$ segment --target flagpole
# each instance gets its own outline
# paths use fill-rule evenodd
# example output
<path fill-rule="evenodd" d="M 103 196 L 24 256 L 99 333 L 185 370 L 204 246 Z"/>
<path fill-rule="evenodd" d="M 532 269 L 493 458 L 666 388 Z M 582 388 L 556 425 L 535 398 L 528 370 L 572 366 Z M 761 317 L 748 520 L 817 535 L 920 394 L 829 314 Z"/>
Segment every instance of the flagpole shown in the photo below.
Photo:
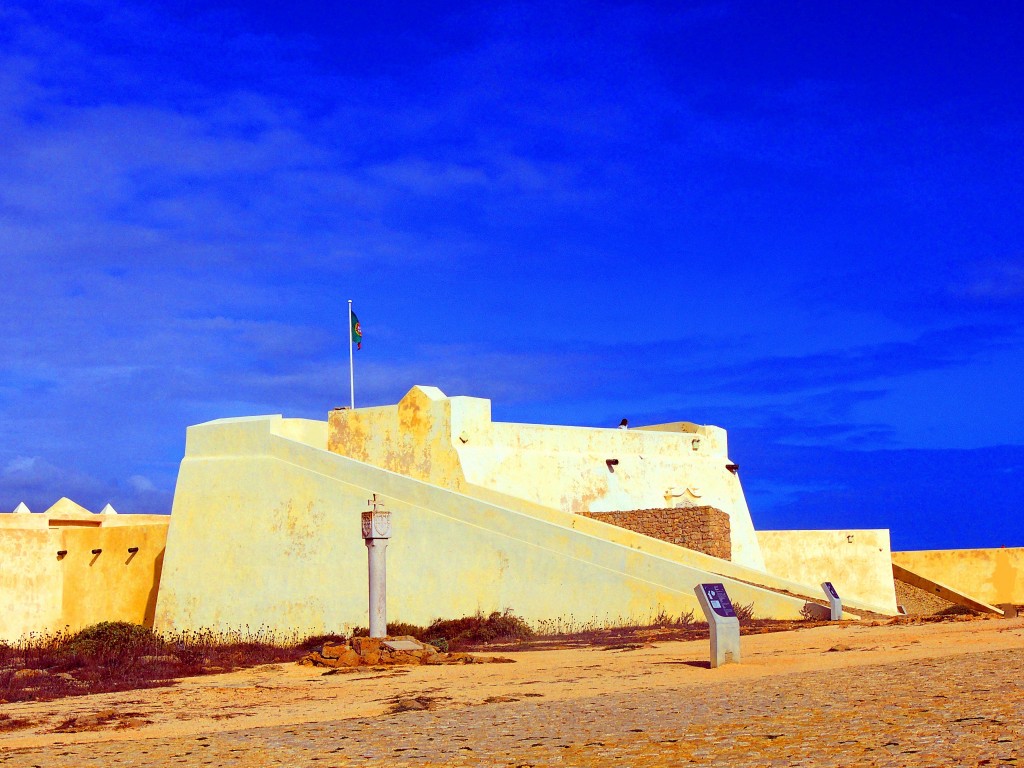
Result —
<path fill-rule="evenodd" d="M 348 327 L 349 349 L 350 375 L 350 406 L 354 411 L 354 363 L 353 348 L 352 325 L 352 299 L 348 300 Z"/>

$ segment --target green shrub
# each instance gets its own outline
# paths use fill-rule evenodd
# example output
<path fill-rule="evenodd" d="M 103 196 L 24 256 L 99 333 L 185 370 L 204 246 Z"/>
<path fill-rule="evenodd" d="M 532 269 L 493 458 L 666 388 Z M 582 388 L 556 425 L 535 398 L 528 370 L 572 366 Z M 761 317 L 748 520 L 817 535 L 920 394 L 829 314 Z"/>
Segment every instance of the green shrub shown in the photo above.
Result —
<path fill-rule="evenodd" d="M 309 636 L 302 640 L 296 647 L 303 652 L 308 652 L 313 650 L 322 648 L 326 643 L 335 644 L 344 644 L 348 638 L 335 634 L 323 634 L 319 635 Z"/>
<path fill-rule="evenodd" d="M 412 636 L 419 639 L 427 632 L 426 628 L 416 625 L 403 622 L 387 623 L 387 634 L 392 637 L 401 636 Z"/>
<path fill-rule="evenodd" d="M 163 642 L 152 630 L 142 626 L 125 622 L 103 622 L 88 627 L 71 636 L 65 647 L 66 652 L 88 659 L 94 659 L 100 657 L 114 657 L 141 650 L 159 649 L 163 648 Z"/>
<path fill-rule="evenodd" d="M 447 638 L 449 645 L 516 641 L 532 638 L 535 634 L 528 624 L 520 618 L 513 615 L 509 609 L 503 612 L 493 612 L 485 617 L 481 612 L 475 615 L 452 620 L 435 620 L 426 630 L 426 637 Z"/>
<path fill-rule="evenodd" d="M 439 647 L 438 642 L 444 643 L 444 650 L 455 649 L 469 645 L 498 642 L 513 642 L 534 637 L 534 632 L 526 622 L 512 614 L 509 609 L 502 612 L 495 611 L 485 616 L 481 611 L 474 615 L 456 619 L 437 619 L 427 627 L 400 622 L 387 624 L 387 632 L 389 636 L 407 635 Z M 364 627 L 353 629 L 352 637 L 368 636 L 368 629 Z"/>

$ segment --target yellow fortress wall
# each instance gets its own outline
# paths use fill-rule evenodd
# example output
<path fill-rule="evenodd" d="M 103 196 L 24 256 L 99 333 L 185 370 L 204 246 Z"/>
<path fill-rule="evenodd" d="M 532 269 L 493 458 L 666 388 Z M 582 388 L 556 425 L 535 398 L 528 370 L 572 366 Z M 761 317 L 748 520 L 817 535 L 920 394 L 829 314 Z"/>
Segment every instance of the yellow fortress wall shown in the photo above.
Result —
<path fill-rule="evenodd" d="M 74 631 L 98 622 L 119 620 L 152 626 L 168 522 L 167 516 L 95 514 L 64 498 L 44 513 L 0 513 L 0 594 L 3 598 L 3 608 L 0 612 L 0 641 L 13 642 L 31 633 L 50 633 L 66 629 Z"/>
<path fill-rule="evenodd" d="M 974 598 L 988 604 L 996 606 L 1008 604 L 1024 605 L 1024 547 L 960 550 L 943 550 L 894 552 L 892 556 L 893 563 L 936 582 L 951 585 Z"/>
<path fill-rule="evenodd" d="M 730 515 L 732 561 L 763 571 L 765 565 L 739 480 L 727 455 L 725 430 L 715 427 L 678 423 L 623 430 L 491 422 L 490 400 L 466 397 L 447 397 L 435 387 L 414 387 L 397 405 L 353 410 L 339 409 L 330 413 L 328 450 L 467 495 L 521 509 L 543 507 L 570 512 L 620 511 L 709 504 Z"/>
<path fill-rule="evenodd" d="M 887 613 L 896 613 L 896 598 L 893 578 L 889 531 L 884 529 L 859 530 L 801 530 L 757 531 L 766 565 L 770 573 L 788 579 L 810 585 L 819 585 L 825 581 L 831 581 L 844 601 L 853 600 L 885 607 Z"/>
<path fill-rule="evenodd" d="M 328 424 L 273 416 L 221 420 L 189 428 L 176 491 L 156 614 L 157 629 L 266 627 L 303 633 L 342 632 L 367 622 L 367 554 L 359 533 L 361 514 L 371 493 L 380 493 L 391 511 L 394 534 L 388 550 L 388 610 L 390 619 L 425 624 L 438 617 L 509 609 L 535 624 L 610 622 L 648 619 L 662 609 L 673 615 L 699 609 L 692 588 L 701 581 L 723 581 L 738 604 L 754 603 L 756 615 L 797 619 L 806 600 L 746 583 L 751 580 L 800 595 L 820 592 L 739 564 L 714 558 L 568 512 L 523 501 L 515 509 L 326 450 Z M 420 461 L 414 441 L 399 443 L 409 466 Z M 436 470 L 421 461 L 416 472 L 428 476 Z M 424 429 L 427 443 L 440 438 Z"/>
<path fill-rule="evenodd" d="M 0 641 L 12 642 L 29 633 L 57 629 L 60 625 L 62 597 L 59 565 L 56 558 L 57 536 L 45 529 L 22 529 L 4 525 L 0 531 L 0 593 L 4 598 L 0 611 Z"/>

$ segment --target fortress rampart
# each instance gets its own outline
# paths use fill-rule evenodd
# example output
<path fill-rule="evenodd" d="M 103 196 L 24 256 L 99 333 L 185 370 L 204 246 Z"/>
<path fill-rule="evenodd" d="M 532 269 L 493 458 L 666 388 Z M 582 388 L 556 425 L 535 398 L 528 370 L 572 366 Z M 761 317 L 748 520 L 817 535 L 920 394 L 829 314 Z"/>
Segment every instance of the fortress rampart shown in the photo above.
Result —
<path fill-rule="evenodd" d="M 30 633 L 50 633 L 66 629 L 71 632 L 101 621 L 120 620 L 149 625 L 153 624 L 169 517 L 157 515 L 118 515 L 112 510 L 94 514 L 64 498 L 43 513 L 20 512 L 0 514 L 0 594 L 4 597 L 0 618 L 0 640 L 12 642 Z"/>
<path fill-rule="evenodd" d="M 366 557 L 358 521 L 370 495 L 379 494 L 392 512 L 394 532 L 388 551 L 388 612 L 391 619 L 425 624 L 436 618 L 510 609 L 534 624 L 571 620 L 579 625 L 642 621 L 661 613 L 676 615 L 698 609 L 693 589 L 699 582 L 724 582 L 736 603 L 752 604 L 758 617 L 799 618 L 808 600 L 821 600 L 820 581 L 831 580 L 841 591 L 846 609 L 894 614 L 896 609 L 887 531 L 755 531 L 723 429 L 682 422 L 623 430 L 491 422 L 489 400 L 446 396 L 434 387 L 415 387 L 396 405 L 331 412 L 325 421 L 266 416 L 219 420 L 189 427 L 168 529 L 167 517 L 91 513 L 64 500 L 43 514 L 0 514 L 0 591 L 14 610 L 0 614 L 0 639 L 121 618 L 165 630 L 259 627 L 303 633 L 344 632 L 367 624 Z"/>
<path fill-rule="evenodd" d="M 728 514 L 731 560 L 763 572 L 764 562 L 736 469 L 728 457 L 725 429 L 682 422 L 625 430 L 491 422 L 489 400 L 466 397 L 447 397 L 434 387 L 414 387 L 396 406 L 330 412 L 327 450 L 465 494 L 523 510 L 535 506 L 577 513 L 623 512 L 676 507 L 712 506 Z"/>

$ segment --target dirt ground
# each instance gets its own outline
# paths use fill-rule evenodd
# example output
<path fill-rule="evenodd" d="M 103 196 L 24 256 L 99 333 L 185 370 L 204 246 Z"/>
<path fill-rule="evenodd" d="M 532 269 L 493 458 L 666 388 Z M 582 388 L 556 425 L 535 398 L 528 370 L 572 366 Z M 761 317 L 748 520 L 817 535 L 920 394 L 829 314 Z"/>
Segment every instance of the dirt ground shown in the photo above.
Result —
<path fill-rule="evenodd" d="M 439 667 L 404 667 L 331 674 L 321 669 L 285 664 L 184 680 L 171 687 L 0 706 L 0 766 L 330 765 L 662 765 L 684 763 L 731 765 L 1022 765 L 1024 756 L 1024 619 L 960 619 L 937 623 L 844 622 L 742 638 L 742 663 L 710 670 L 707 638 L 501 653 L 516 663 Z"/>

